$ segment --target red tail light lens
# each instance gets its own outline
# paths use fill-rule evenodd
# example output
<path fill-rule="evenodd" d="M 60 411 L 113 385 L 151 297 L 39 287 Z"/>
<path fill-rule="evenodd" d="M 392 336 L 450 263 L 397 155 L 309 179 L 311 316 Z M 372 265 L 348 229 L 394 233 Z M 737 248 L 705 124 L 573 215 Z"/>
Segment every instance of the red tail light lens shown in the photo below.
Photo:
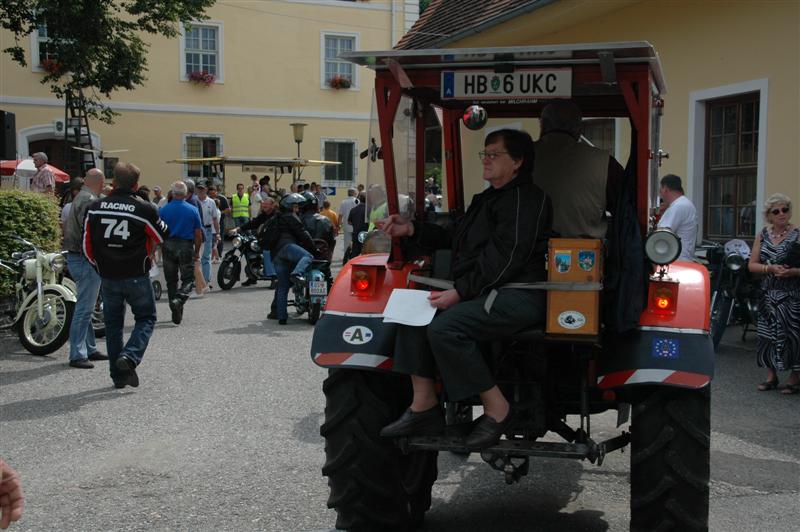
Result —
<path fill-rule="evenodd" d="M 663 315 L 672 315 L 676 314 L 678 291 L 679 284 L 675 282 L 651 282 L 649 290 L 649 299 L 648 310 L 652 313 Z"/>
<path fill-rule="evenodd" d="M 354 267 L 351 274 L 351 291 L 354 295 L 361 296 L 373 295 L 375 289 L 377 273 L 374 268 L 363 268 Z"/>

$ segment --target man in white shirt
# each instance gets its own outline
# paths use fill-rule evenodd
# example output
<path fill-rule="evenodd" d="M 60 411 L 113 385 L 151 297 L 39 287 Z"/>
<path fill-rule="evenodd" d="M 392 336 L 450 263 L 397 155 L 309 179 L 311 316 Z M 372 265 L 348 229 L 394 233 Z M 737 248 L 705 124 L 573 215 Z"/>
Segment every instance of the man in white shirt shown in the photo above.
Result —
<path fill-rule="evenodd" d="M 220 238 L 219 221 L 220 216 L 214 200 L 207 195 L 207 185 L 202 182 L 196 185 L 197 197 L 199 203 L 201 207 L 201 220 L 203 224 L 203 230 L 205 238 L 201 258 L 201 268 L 206 284 L 210 283 L 211 277 L 211 262 L 212 248 L 216 243 L 216 239 Z"/>
<path fill-rule="evenodd" d="M 356 199 L 357 193 L 356 188 L 349 188 L 347 192 L 348 196 L 340 205 L 338 212 L 339 230 L 343 232 L 344 258 L 345 264 L 349 256 L 348 251 L 351 249 L 353 228 L 348 222 L 348 217 L 351 210 L 358 204 L 358 200 Z"/>
<path fill-rule="evenodd" d="M 680 238 L 682 249 L 678 260 L 693 261 L 697 230 L 697 213 L 694 205 L 684 194 L 680 176 L 669 174 L 663 177 L 660 182 L 660 196 L 667 206 L 666 210 L 661 217 L 658 223 L 658 228 L 666 228 L 671 230 Z"/>

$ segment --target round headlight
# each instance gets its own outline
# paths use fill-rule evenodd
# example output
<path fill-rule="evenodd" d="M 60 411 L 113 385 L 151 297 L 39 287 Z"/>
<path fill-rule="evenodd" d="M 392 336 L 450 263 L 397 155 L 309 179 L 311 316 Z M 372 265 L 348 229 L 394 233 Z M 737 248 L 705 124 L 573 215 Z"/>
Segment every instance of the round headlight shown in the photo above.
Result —
<path fill-rule="evenodd" d="M 729 253 L 725 258 L 725 267 L 733 271 L 738 271 L 744 267 L 746 261 L 744 257 L 737 253 Z"/>
<path fill-rule="evenodd" d="M 257 240 L 254 240 L 250 242 L 249 246 L 252 251 L 257 252 L 261 250 L 260 246 Z"/>
<path fill-rule="evenodd" d="M 66 264 L 66 259 L 62 254 L 58 253 L 56 254 L 52 254 L 49 259 L 50 268 L 57 273 L 61 272 L 64 268 Z"/>
<path fill-rule="evenodd" d="M 241 237 L 237 236 L 232 239 L 232 244 L 234 248 L 238 248 L 241 247 L 242 243 L 242 241 Z"/>
<path fill-rule="evenodd" d="M 681 243 L 679 238 L 671 231 L 667 229 L 657 229 L 650 234 L 645 243 L 645 253 L 648 259 L 655 264 L 660 265 L 664 265 L 672 263 L 680 256 L 681 250 Z"/>

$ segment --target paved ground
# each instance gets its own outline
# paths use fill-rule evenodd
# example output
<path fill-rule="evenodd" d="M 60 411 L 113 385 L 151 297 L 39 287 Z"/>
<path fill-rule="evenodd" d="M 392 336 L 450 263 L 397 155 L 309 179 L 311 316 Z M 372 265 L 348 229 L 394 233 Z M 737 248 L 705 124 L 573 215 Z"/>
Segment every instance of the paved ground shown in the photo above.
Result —
<path fill-rule="evenodd" d="M 68 369 L 65 347 L 47 358 L 28 355 L 11 336 L 0 337 L 0 453 L 22 473 L 27 495 L 25 515 L 16 530 L 231 530 L 308 531 L 331 530 L 336 516 L 326 508 L 327 486 L 320 472 L 324 444 L 318 433 L 324 405 L 320 387 L 326 373 L 312 364 L 309 355 L 312 327 L 298 319 L 283 327 L 264 319 L 273 293 L 263 287 L 238 287 L 228 292 L 215 292 L 188 303 L 183 325 L 173 326 L 165 301 L 158 303 L 159 323 L 140 371 L 141 388 L 114 390 L 103 363 L 93 370 Z M 717 377 L 713 384 L 712 531 L 751 530 L 793 531 L 800 528 L 800 396 L 787 397 L 754 391 L 764 374 L 755 367 L 752 338 L 742 345 L 732 329 L 718 358 Z M 609 455 L 602 467 L 573 461 L 541 460 L 532 463 L 532 473 L 515 486 L 506 486 L 499 475 L 474 456 L 467 459 L 443 453 L 439 460 L 440 474 L 425 531 L 627 531 L 628 510 L 627 453 Z M 613 420 L 607 417 L 592 426 L 609 430 Z"/>

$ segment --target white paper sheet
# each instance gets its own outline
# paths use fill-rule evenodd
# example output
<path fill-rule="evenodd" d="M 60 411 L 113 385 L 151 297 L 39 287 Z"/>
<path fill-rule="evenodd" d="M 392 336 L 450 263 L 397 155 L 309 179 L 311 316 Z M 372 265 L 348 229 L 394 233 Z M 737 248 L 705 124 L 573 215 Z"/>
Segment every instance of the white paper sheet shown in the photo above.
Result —
<path fill-rule="evenodd" d="M 384 317 L 383 321 L 389 323 L 397 323 L 412 326 L 424 326 L 429 324 L 432 320 L 436 312 L 436 308 L 430 305 L 428 298 L 430 291 L 404 289 L 394 289 L 387 303 L 383 313 Z"/>

